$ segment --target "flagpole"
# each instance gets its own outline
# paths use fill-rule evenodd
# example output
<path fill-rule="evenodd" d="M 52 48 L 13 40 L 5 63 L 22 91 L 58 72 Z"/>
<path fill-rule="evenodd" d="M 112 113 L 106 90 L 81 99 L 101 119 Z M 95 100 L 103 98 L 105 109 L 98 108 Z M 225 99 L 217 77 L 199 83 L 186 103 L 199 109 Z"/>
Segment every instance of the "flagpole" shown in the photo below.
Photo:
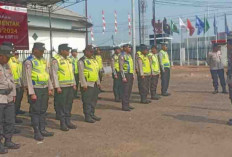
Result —
<path fill-rule="evenodd" d="M 182 28 L 180 26 L 180 36 L 181 34 L 180 43 L 180 66 L 182 66 L 182 56 L 181 52 L 182 44 Z"/>
<path fill-rule="evenodd" d="M 186 34 L 187 34 L 187 47 L 186 51 L 187 49 L 188 61 L 188 67 L 190 65 L 189 54 L 189 47 L 188 34 L 188 30 Z"/>
<path fill-rule="evenodd" d="M 197 35 L 197 66 L 199 66 L 199 41 L 198 43 L 199 40 Z"/>
<path fill-rule="evenodd" d="M 205 58 L 206 56 L 205 61 L 205 66 L 207 66 L 207 62 L 206 61 L 207 55 L 206 42 L 206 15 L 204 15 L 204 42 L 205 54 Z"/>

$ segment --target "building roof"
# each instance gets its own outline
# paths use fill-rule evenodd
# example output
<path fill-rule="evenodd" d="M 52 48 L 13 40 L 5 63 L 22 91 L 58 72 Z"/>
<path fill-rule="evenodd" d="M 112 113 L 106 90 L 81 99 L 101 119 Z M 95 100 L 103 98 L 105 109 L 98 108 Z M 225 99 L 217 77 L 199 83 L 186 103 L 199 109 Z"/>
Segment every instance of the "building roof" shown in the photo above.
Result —
<path fill-rule="evenodd" d="M 43 6 L 53 5 L 59 2 L 61 2 L 64 0 L 0 0 L 0 2 L 4 3 L 8 3 L 8 4 L 10 3 L 20 5 L 25 5 L 25 6 L 29 4 Z"/>

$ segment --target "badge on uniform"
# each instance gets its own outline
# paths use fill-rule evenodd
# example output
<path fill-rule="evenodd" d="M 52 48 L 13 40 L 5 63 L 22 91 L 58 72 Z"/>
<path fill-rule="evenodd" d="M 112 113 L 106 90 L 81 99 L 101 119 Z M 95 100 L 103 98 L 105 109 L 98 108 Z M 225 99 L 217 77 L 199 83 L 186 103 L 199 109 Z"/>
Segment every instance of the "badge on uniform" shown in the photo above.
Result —
<path fill-rule="evenodd" d="M 38 62 L 36 61 L 34 61 L 34 63 L 37 67 L 38 66 Z"/>

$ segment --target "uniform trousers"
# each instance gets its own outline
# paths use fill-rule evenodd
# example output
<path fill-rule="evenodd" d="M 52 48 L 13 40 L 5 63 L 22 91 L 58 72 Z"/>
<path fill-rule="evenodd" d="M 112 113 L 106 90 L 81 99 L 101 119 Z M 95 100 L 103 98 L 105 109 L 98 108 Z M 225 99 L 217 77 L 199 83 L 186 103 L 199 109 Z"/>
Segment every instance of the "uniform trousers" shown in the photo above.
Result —
<path fill-rule="evenodd" d="M 167 93 L 169 85 L 170 77 L 170 68 L 164 68 L 165 71 L 161 71 L 161 93 L 163 94 Z"/>
<path fill-rule="evenodd" d="M 125 77 L 127 80 L 127 82 L 122 82 L 122 109 L 128 109 L 129 107 L 129 100 L 131 95 L 133 84 L 133 79 L 134 81 L 133 74 L 129 73 L 125 73 Z"/>
<path fill-rule="evenodd" d="M 220 79 L 220 83 L 223 89 L 224 87 L 225 89 L 226 84 L 224 74 L 224 69 L 219 69 L 217 70 L 210 70 L 213 81 L 213 86 L 215 90 L 218 90 L 218 77 Z"/>
<path fill-rule="evenodd" d="M 114 74 L 112 74 L 113 80 L 113 89 L 115 100 L 119 100 L 123 97 L 121 96 L 122 92 L 122 80 L 121 75 L 118 71 L 117 74 L 117 78 L 115 78 Z"/>

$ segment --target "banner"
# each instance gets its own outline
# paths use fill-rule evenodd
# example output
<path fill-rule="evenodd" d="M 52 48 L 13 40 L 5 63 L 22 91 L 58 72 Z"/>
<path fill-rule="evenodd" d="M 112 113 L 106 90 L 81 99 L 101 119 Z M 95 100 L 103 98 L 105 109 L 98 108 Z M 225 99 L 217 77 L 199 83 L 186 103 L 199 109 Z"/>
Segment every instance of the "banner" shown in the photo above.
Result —
<path fill-rule="evenodd" d="M 16 49 L 19 50 L 27 50 L 29 49 L 28 34 L 28 28 L 27 9 L 25 8 L 12 6 L 8 6 L 3 4 L 0 4 L 0 44 L 5 41 L 14 43 Z"/>

